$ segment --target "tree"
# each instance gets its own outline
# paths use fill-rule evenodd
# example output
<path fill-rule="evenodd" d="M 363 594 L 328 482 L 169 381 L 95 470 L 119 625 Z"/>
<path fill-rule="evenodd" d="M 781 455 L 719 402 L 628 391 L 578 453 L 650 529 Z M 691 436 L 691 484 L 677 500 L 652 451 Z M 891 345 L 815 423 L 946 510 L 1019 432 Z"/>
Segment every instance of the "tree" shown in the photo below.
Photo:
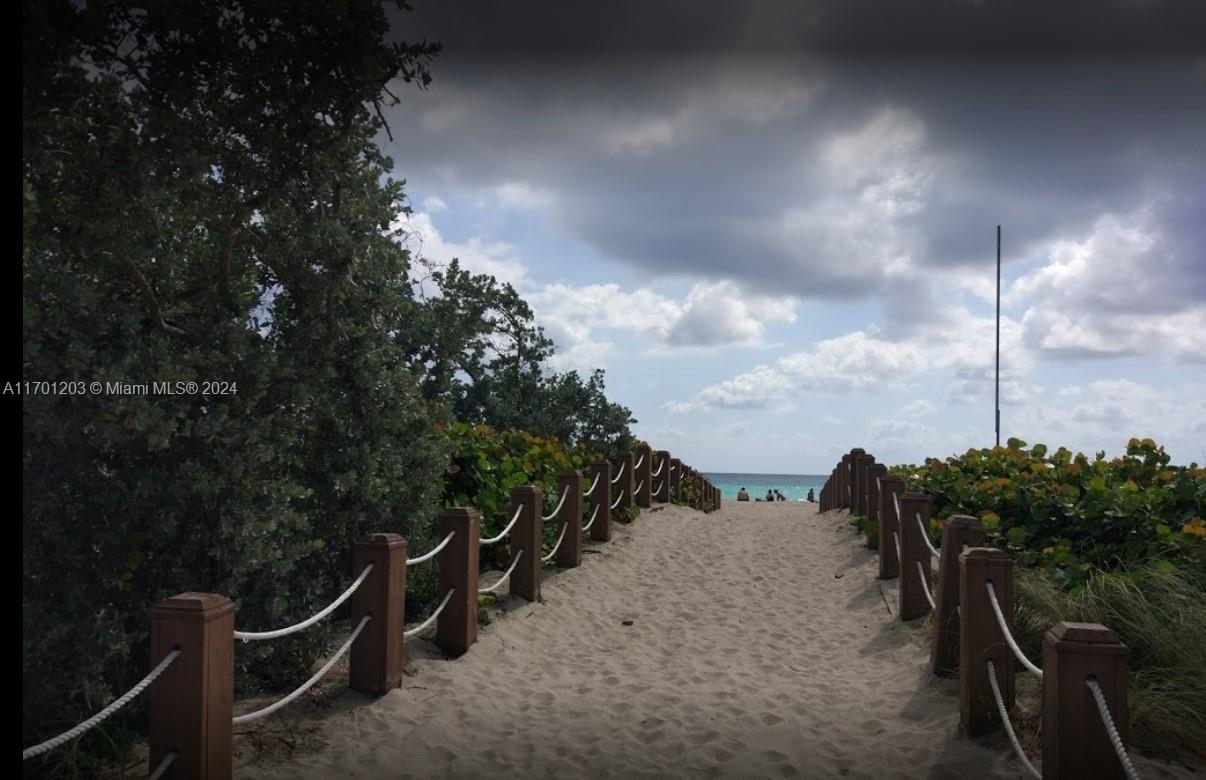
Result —
<path fill-rule="evenodd" d="M 422 396 L 396 339 L 415 306 L 407 280 L 410 259 L 388 228 L 404 205 L 402 184 L 385 179 L 393 164 L 372 144 L 391 79 L 426 86 L 437 44 L 387 45 L 385 13 L 371 0 L 165 2 L 146 5 L 102 0 L 84 4 L 66 1 L 23 5 L 23 376 L 31 380 L 93 380 L 138 386 L 157 381 L 219 382 L 206 393 L 39 395 L 23 398 L 23 737 L 27 744 L 80 717 L 147 669 L 147 608 L 161 597 L 185 590 L 209 590 L 238 598 L 240 625 L 266 628 L 309 613 L 347 582 L 347 542 L 367 529 L 409 532 L 429 518 L 448 459 L 433 425 L 448 409 Z M 320 629 L 292 640 L 238 648 L 241 687 L 298 679 L 328 639 Z"/>

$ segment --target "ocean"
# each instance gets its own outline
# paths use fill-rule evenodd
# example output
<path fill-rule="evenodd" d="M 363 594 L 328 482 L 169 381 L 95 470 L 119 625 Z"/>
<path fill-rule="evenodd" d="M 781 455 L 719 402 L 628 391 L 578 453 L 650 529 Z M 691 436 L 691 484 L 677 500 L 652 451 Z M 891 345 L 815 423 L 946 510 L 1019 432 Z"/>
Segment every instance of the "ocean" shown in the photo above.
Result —
<path fill-rule="evenodd" d="M 703 475 L 721 490 L 722 499 L 735 500 L 739 489 L 745 487 L 752 501 L 757 498 L 765 499 L 767 491 L 772 488 L 776 489 L 789 500 L 804 500 L 810 487 L 814 492 L 814 497 L 819 498 L 820 491 L 829 475 L 742 474 L 738 473 L 705 473 Z"/>

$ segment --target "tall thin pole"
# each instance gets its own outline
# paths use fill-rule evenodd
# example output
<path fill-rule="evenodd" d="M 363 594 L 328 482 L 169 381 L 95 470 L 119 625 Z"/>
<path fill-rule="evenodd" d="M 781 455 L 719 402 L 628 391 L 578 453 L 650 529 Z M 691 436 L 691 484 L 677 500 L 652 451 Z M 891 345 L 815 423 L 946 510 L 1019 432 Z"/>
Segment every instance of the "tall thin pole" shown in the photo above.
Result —
<path fill-rule="evenodd" d="M 997 266 L 996 289 L 996 362 L 995 385 L 995 424 L 996 446 L 1000 446 L 1000 394 L 999 390 L 1000 380 L 1000 299 L 1001 277 L 1001 226 L 997 225 Z"/>

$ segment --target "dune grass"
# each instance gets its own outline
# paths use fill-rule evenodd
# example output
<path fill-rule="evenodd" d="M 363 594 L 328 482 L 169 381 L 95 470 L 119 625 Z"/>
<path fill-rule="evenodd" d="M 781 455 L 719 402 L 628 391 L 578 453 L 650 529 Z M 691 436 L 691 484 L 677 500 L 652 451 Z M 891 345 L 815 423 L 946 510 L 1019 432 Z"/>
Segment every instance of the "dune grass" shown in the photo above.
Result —
<path fill-rule="evenodd" d="M 1184 751 L 1206 760 L 1206 742 L 1201 738 L 1206 728 L 1206 599 L 1199 583 L 1187 572 L 1157 560 L 1113 572 L 1094 572 L 1080 590 L 1067 594 L 1039 570 L 1018 569 L 1016 578 L 1015 633 L 1027 657 L 1040 661 L 1043 633 L 1058 621 L 1095 622 L 1109 627 L 1129 649 L 1129 699 L 1133 744 L 1141 750 L 1164 756 Z"/>

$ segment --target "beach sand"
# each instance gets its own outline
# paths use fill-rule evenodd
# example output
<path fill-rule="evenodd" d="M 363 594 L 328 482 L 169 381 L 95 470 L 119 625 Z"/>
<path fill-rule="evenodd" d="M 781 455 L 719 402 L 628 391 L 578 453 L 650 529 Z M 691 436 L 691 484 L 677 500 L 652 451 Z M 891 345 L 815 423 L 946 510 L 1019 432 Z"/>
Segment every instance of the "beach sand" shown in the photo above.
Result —
<path fill-rule="evenodd" d="M 930 676 L 924 619 L 903 625 L 896 616 L 895 584 L 876 580 L 875 552 L 864 549 L 841 513 L 818 515 L 815 504 L 728 502 L 713 515 L 673 506 L 645 512 L 631 525 L 617 525 L 611 543 L 590 544 L 581 567 L 545 575 L 543 604 L 507 598 L 505 612 L 481 628 L 479 642 L 462 658 L 447 660 L 427 641 L 410 642 L 404 687 L 374 701 L 343 689 L 336 678 L 322 718 L 305 706 L 238 736 L 237 776 L 281 778 L 821 778 L 1025 778 L 1003 735 L 972 741 L 958 734 L 957 682 Z M 293 744 L 292 754 L 248 748 L 280 739 Z M 1190 776 L 1165 773 L 1139 760 L 1144 777 Z"/>

